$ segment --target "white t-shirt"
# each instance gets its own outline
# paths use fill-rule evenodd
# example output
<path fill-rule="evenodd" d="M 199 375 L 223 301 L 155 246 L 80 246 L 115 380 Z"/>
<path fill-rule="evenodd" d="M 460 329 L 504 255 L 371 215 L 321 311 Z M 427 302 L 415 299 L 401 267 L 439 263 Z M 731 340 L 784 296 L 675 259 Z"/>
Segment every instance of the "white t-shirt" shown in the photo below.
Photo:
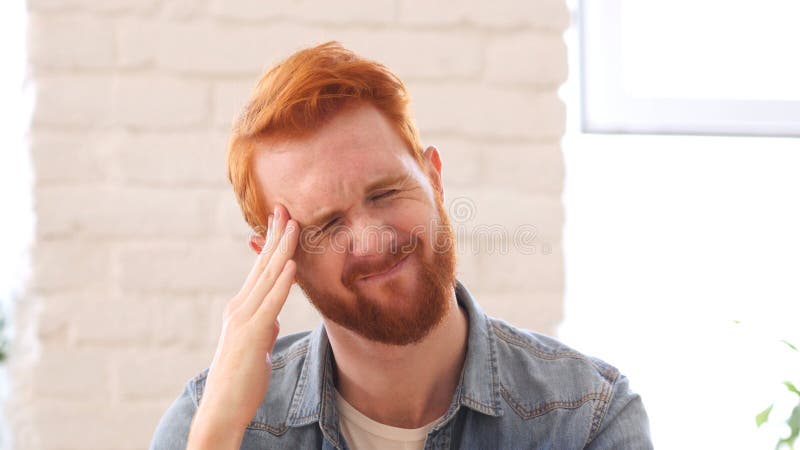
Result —
<path fill-rule="evenodd" d="M 336 390 L 336 406 L 339 417 L 339 423 L 341 431 L 345 438 L 349 447 L 353 450 L 379 449 L 384 450 L 420 450 L 424 448 L 427 433 L 432 429 L 441 418 L 419 428 L 411 429 L 392 427 L 372 420 L 357 410 L 344 399 Z"/>

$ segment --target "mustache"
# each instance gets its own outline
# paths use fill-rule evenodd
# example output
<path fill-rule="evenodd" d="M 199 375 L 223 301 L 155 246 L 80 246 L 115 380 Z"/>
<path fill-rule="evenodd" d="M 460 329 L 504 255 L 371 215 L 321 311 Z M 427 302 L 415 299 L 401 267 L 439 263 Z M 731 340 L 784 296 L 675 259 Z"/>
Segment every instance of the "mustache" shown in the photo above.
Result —
<path fill-rule="evenodd" d="M 407 237 L 401 240 L 395 241 L 388 246 L 388 251 L 383 255 L 359 257 L 356 259 L 348 260 L 345 264 L 342 277 L 342 284 L 348 288 L 352 286 L 357 279 L 374 274 L 383 272 L 389 269 L 395 265 L 402 259 L 417 250 L 417 248 L 421 248 L 416 238 Z"/>

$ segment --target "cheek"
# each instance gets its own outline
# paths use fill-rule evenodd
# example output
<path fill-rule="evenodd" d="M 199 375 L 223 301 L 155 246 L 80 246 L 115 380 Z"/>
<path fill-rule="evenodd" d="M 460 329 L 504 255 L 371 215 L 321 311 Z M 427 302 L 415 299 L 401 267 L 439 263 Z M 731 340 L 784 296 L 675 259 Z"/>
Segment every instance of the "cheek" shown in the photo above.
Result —
<path fill-rule="evenodd" d="M 394 205 L 388 212 L 386 216 L 386 222 L 404 232 L 408 232 L 413 229 L 428 228 L 431 224 L 432 220 L 436 217 L 436 210 L 434 206 L 417 199 L 412 200 L 403 200 Z"/>
<path fill-rule="evenodd" d="M 296 253 L 296 259 L 298 271 L 296 274 L 304 280 L 308 280 L 315 283 L 323 283 L 327 284 L 334 283 L 338 283 L 341 277 L 344 261 L 344 255 L 338 254 L 330 249 L 313 253 L 308 253 L 300 251 Z"/>

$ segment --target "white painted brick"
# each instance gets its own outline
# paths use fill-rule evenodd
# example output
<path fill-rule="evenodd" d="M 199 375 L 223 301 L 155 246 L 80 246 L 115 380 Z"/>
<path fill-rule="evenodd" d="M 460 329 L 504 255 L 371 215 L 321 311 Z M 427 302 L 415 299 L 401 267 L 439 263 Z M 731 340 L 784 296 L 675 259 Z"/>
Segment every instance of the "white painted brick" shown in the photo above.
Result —
<path fill-rule="evenodd" d="M 434 135 L 424 139 L 424 146 L 431 145 L 435 146 L 439 151 L 442 162 L 442 176 L 446 193 L 450 186 L 471 186 L 483 179 L 484 154 L 483 147 L 480 143 L 470 140 L 451 137 L 438 137 Z"/>
<path fill-rule="evenodd" d="M 67 343 L 70 338 L 69 334 L 70 320 L 73 313 L 71 306 L 74 297 L 69 295 L 63 296 L 56 294 L 52 294 L 46 296 L 41 302 L 42 307 L 37 316 L 36 331 L 36 336 L 43 345 L 54 344 L 62 344 Z"/>
<path fill-rule="evenodd" d="M 213 347 L 207 351 L 163 351 L 129 350 L 117 352 L 112 356 L 115 382 L 115 392 L 119 399 L 123 401 L 155 399 L 176 397 L 181 391 L 187 381 L 209 365 L 213 357 Z"/>
<path fill-rule="evenodd" d="M 558 139 L 563 134 L 565 125 L 565 106 L 554 91 L 542 92 L 531 90 L 490 87 L 467 83 L 426 83 L 416 82 L 410 84 L 414 112 L 417 119 L 417 126 L 425 133 L 447 132 L 463 134 L 467 136 L 519 138 Z"/>
<path fill-rule="evenodd" d="M 32 257 L 33 263 L 32 286 L 35 290 L 43 292 L 50 291 L 59 291 L 67 289 L 96 289 L 107 285 L 110 275 L 109 265 L 110 255 L 108 245 L 101 243 L 81 240 L 59 241 L 47 241 L 37 240 L 34 246 Z"/>
<path fill-rule="evenodd" d="M 40 184 L 76 182 L 85 183 L 92 183 L 106 181 L 111 177 L 112 158 L 107 149 L 118 140 L 117 134 L 109 133 L 83 132 L 64 132 L 39 130 L 30 136 L 30 146 L 36 180 Z"/>
<path fill-rule="evenodd" d="M 119 300 L 109 301 L 104 299 L 84 302 L 78 302 L 74 305 L 73 320 L 74 326 L 72 330 L 75 342 L 79 345 L 84 344 L 90 344 L 110 346 L 133 343 L 146 343 L 151 333 L 151 324 L 153 315 L 152 308 L 148 303 Z"/>
<path fill-rule="evenodd" d="M 211 0 L 210 7 L 211 13 L 222 17 L 246 20 L 283 19 L 295 19 L 303 21 L 339 24 L 343 23 L 388 22 L 394 20 L 395 10 L 395 2 L 391 0 L 374 0 L 370 1 L 356 0 L 345 0 L 337 2 L 320 2 L 304 0 L 283 3 L 280 8 L 266 7 L 263 2 L 256 0 Z"/>
<path fill-rule="evenodd" d="M 334 36 L 345 46 L 365 57 L 373 59 L 385 65 L 405 81 L 417 78 L 445 78 L 449 80 L 479 76 L 482 69 L 483 59 L 483 47 L 482 38 L 476 34 L 421 30 L 403 31 L 390 29 L 385 31 L 367 30 L 337 32 Z"/>
<path fill-rule="evenodd" d="M 203 125 L 210 116 L 208 90 L 205 82 L 168 77 L 139 75 L 122 77 L 115 80 L 113 93 L 114 99 L 113 113 L 117 124 L 137 129 L 167 129 Z"/>
<path fill-rule="evenodd" d="M 499 318 L 517 327 L 542 333 L 554 337 L 557 326 L 563 319 L 563 293 L 535 292 L 527 292 L 521 291 L 512 294 L 484 292 L 478 299 L 485 312 L 491 316 Z"/>
<path fill-rule="evenodd" d="M 215 187 L 225 191 L 231 188 L 226 176 L 225 157 L 228 134 L 202 131 L 191 132 L 149 133 L 132 134 L 118 141 L 112 151 L 118 165 L 120 180 L 127 184 L 141 184 L 177 187 L 189 187 L 200 186 Z"/>
<path fill-rule="evenodd" d="M 559 144 L 518 143 L 487 139 L 483 140 L 433 136 L 425 141 L 439 148 L 443 163 L 442 169 L 446 192 L 450 186 L 455 189 L 475 187 L 512 188 L 523 194 L 560 194 L 562 190 L 564 171 L 562 154 Z"/>
<path fill-rule="evenodd" d="M 203 347 L 209 340 L 207 325 L 212 309 L 211 299 L 203 296 L 197 296 L 190 298 L 165 298 L 165 296 L 156 296 L 154 303 L 153 332 L 153 341 L 162 349 L 166 347 L 191 348 Z"/>
<path fill-rule="evenodd" d="M 559 86 L 567 77 L 567 49 L 562 37 L 556 34 L 529 33 L 509 35 L 504 35 L 491 40 L 487 50 L 486 67 L 486 79 L 492 82 Z"/>
<path fill-rule="evenodd" d="M 469 0 L 454 2 L 415 0 L 400 0 L 399 7 L 399 22 L 417 25 L 440 25 L 469 24 L 501 28 L 511 28 L 527 26 L 561 32 L 569 25 L 569 13 L 564 0 L 537 0 L 533 1 L 503 0 L 488 2 L 477 0 Z"/>
<path fill-rule="evenodd" d="M 29 35 L 28 46 L 31 63 L 38 68 L 70 69 L 77 68 L 108 68 L 114 66 L 114 42 L 113 29 L 107 21 L 100 21 L 89 15 L 63 17 L 55 16 L 43 16 L 39 14 L 30 14 L 29 19 Z"/>
<path fill-rule="evenodd" d="M 83 75 L 75 76 L 41 77 L 38 82 L 37 97 L 34 113 L 34 125 L 58 125 L 100 127 L 116 124 L 135 128 L 156 129 L 183 127 L 203 124 L 209 116 L 208 90 L 205 83 L 166 77 L 126 76 L 114 79 L 106 76 Z"/>
<path fill-rule="evenodd" d="M 62 450 L 71 449 L 94 450 L 139 450 L 147 448 L 160 418 L 170 403 L 166 401 L 142 403 L 129 402 L 122 404 L 112 404 L 105 402 L 77 401 L 72 402 L 41 399 L 30 405 L 33 417 L 32 427 L 38 438 L 38 448 L 42 450 Z"/>
<path fill-rule="evenodd" d="M 161 38 L 160 31 L 165 25 L 159 22 L 151 20 L 126 17 L 115 22 L 116 49 L 116 64 L 122 68 L 139 68 L 155 65 L 155 56 L 157 47 Z"/>
<path fill-rule="evenodd" d="M 244 108 L 252 90 L 258 81 L 258 77 L 253 77 L 252 80 L 229 82 L 223 82 L 215 83 L 212 90 L 213 114 L 213 122 L 216 127 L 222 130 L 230 130 L 233 122 Z"/>
<path fill-rule="evenodd" d="M 112 77 L 86 74 L 78 76 L 41 76 L 36 79 L 36 97 L 33 114 L 33 126 L 58 125 L 94 127 L 109 126 L 113 122 L 112 109 Z"/>
<path fill-rule="evenodd" d="M 296 283 L 292 288 L 285 304 L 279 315 L 282 336 L 298 332 L 312 329 L 318 326 L 321 320 L 320 316 Z"/>
<path fill-rule="evenodd" d="M 522 296 L 527 295 L 532 292 L 563 292 L 564 278 L 563 256 L 560 243 L 547 248 L 537 247 L 535 254 L 525 254 L 514 246 L 510 246 L 508 252 L 495 251 L 483 253 L 481 257 L 484 271 L 481 285 L 491 292 L 512 294 Z"/>
<path fill-rule="evenodd" d="M 215 209 L 221 192 L 214 189 L 118 188 L 110 188 L 91 186 L 40 187 L 36 192 L 36 201 L 39 214 L 37 231 L 41 236 L 56 237 L 83 235 L 98 237 L 123 237 L 204 236 L 212 234 L 216 226 Z"/>
<path fill-rule="evenodd" d="M 34 11 L 59 12 L 86 11 L 105 13 L 120 13 L 124 12 L 144 15 L 152 13 L 159 0 L 107 0 L 103 1 L 87 0 L 28 0 L 26 3 L 29 10 Z"/>
<path fill-rule="evenodd" d="M 178 243 L 144 244 L 125 246 L 115 254 L 115 263 L 119 272 L 119 286 L 124 290 L 132 292 L 187 293 L 222 293 L 233 296 L 242 285 L 254 261 L 255 257 L 245 243 L 211 242 L 199 240 L 192 242 Z"/>
<path fill-rule="evenodd" d="M 510 187 L 527 194 L 548 194 L 557 195 L 562 192 L 564 176 L 564 163 L 563 156 L 559 144 L 500 144 L 484 147 L 484 153 L 485 168 L 483 181 L 486 185 Z"/>
<path fill-rule="evenodd" d="M 564 213 L 559 195 L 523 195 L 508 189 L 484 187 L 482 188 L 454 188 L 445 192 L 445 204 L 454 228 L 461 233 L 468 234 L 481 233 L 484 237 L 488 233 L 507 236 L 511 238 L 517 233 L 522 233 L 529 229 L 535 231 L 534 243 L 543 244 L 560 240 Z"/>
<path fill-rule="evenodd" d="M 110 386 L 110 369 L 109 354 L 108 350 L 88 349 L 78 349 L 66 346 L 63 342 L 58 345 L 50 345 L 43 347 L 40 360 L 33 368 L 31 375 L 34 395 L 51 398 L 68 399 L 87 401 L 106 401 L 111 397 Z"/>
<path fill-rule="evenodd" d="M 229 189 L 229 195 L 222 195 L 220 198 L 218 217 L 221 234 L 224 236 L 230 237 L 240 242 L 246 242 L 252 230 L 245 220 L 241 209 L 236 199 L 232 189 Z"/>
<path fill-rule="evenodd" d="M 183 21 L 208 15 L 206 1 L 188 0 L 166 0 L 161 3 L 160 17 L 169 20 Z"/>
<path fill-rule="evenodd" d="M 271 24 L 255 26 L 218 24 L 206 21 L 183 24 L 166 24 L 158 28 L 159 38 L 154 51 L 158 66 L 173 71 L 184 73 L 197 73 L 217 75 L 246 75 L 255 77 L 270 65 L 297 49 L 316 43 L 325 37 L 325 32 L 317 28 L 290 24 Z"/>
<path fill-rule="evenodd" d="M 499 27 L 518 26 L 531 26 L 537 28 L 554 30 L 559 32 L 565 30 L 569 24 L 569 13 L 565 0 L 537 0 L 533 1 L 503 0 L 488 2 L 477 0 L 469 0 L 469 8 L 466 13 L 470 22 Z"/>
<path fill-rule="evenodd" d="M 405 32 L 368 34 L 367 32 L 358 34 L 353 33 L 341 35 L 344 45 L 351 46 L 368 57 L 372 57 L 390 66 L 394 71 L 413 77 L 467 76 L 478 72 L 480 60 L 479 47 L 477 43 L 468 40 L 465 42 L 454 37 L 441 40 L 434 39 L 430 36 L 415 37 Z M 214 122 L 219 128 L 227 130 L 244 106 L 253 88 L 258 80 L 258 76 L 253 75 L 252 79 L 216 83 L 213 90 Z M 405 50 L 416 41 L 417 47 L 425 49 L 411 55 Z M 288 56 L 288 51 L 284 49 L 277 57 Z"/>
<path fill-rule="evenodd" d="M 474 255 L 467 251 L 457 251 L 456 278 L 464 284 L 467 289 L 471 292 L 478 287 L 481 280 L 481 274 L 480 259 L 478 255 Z M 457 249 L 466 247 L 459 247 L 457 244 Z"/>
<path fill-rule="evenodd" d="M 435 1 L 413 0 L 400 0 L 398 6 L 398 20 L 400 23 L 429 26 L 446 25 L 451 25 L 467 23 L 467 6 L 464 1 L 455 2 Z"/>

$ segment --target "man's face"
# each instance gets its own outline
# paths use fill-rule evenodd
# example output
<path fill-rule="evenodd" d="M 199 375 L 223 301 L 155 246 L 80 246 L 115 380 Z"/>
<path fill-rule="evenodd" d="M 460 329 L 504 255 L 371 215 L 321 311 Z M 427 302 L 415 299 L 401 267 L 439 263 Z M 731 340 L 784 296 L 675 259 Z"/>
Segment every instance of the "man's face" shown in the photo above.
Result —
<path fill-rule="evenodd" d="M 419 341 L 442 319 L 447 310 L 455 279 L 454 236 L 442 203 L 438 154 L 429 148 L 422 168 L 412 157 L 404 142 L 385 117 L 370 104 L 358 103 L 344 108 L 311 135 L 302 138 L 264 143 L 254 157 L 254 169 L 268 209 L 281 202 L 301 227 L 301 239 L 295 254 L 297 264 L 296 281 L 324 317 L 369 339 L 389 344 L 404 345 Z"/>

